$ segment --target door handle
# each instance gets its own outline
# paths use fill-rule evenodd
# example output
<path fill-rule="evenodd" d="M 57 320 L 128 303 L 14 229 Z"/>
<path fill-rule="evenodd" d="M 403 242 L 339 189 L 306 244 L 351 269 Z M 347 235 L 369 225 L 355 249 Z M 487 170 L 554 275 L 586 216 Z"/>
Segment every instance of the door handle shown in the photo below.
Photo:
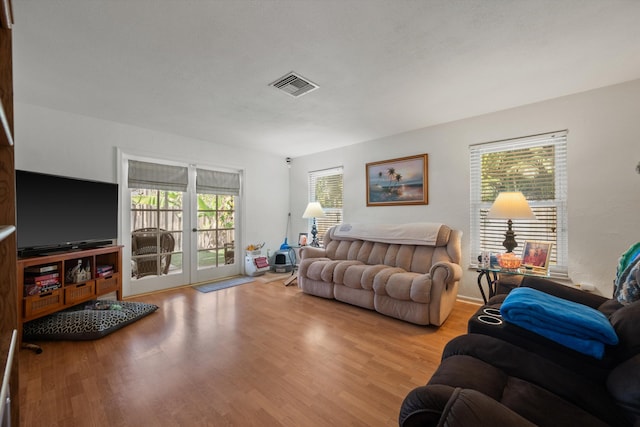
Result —
<path fill-rule="evenodd" d="M 192 230 L 193 232 L 197 232 L 199 230 L 197 228 L 193 228 Z"/>

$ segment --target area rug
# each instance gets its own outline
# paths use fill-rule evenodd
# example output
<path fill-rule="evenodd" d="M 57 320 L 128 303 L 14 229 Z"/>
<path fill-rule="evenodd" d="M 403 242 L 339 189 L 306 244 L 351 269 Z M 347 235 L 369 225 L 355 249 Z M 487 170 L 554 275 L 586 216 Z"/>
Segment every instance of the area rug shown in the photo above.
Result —
<path fill-rule="evenodd" d="M 203 293 L 207 293 L 244 284 L 249 283 L 255 281 L 255 278 L 251 277 L 238 277 L 227 280 L 200 285 L 193 287 L 197 290 Z"/>

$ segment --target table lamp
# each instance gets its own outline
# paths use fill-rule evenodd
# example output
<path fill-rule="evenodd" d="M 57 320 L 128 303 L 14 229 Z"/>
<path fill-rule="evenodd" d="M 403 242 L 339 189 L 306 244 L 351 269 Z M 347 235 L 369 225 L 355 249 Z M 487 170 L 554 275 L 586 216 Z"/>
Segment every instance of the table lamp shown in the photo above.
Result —
<path fill-rule="evenodd" d="M 313 223 L 311 231 L 312 236 L 312 240 L 309 246 L 315 247 L 320 247 L 317 237 L 316 218 L 319 217 L 324 217 L 325 215 L 321 205 L 319 202 L 310 202 L 307 206 L 303 214 L 302 218 L 313 218 Z"/>
<path fill-rule="evenodd" d="M 507 219 L 508 229 L 505 235 L 505 239 L 502 245 L 507 249 L 507 253 L 511 253 L 516 246 L 515 235 L 512 229 L 512 219 L 535 219 L 535 216 L 522 192 L 500 192 L 487 214 L 487 218 L 496 219 Z"/>

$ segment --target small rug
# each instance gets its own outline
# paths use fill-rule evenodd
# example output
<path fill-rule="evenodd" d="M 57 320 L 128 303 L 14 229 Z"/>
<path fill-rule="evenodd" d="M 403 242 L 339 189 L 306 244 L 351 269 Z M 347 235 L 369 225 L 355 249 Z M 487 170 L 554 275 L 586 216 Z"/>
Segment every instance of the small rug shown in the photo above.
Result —
<path fill-rule="evenodd" d="M 256 280 L 255 278 L 251 277 L 237 277 L 232 279 L 195 286 L 194 288 L 202 293 L 206 293 L 236 286 L 252 282 Z"/>

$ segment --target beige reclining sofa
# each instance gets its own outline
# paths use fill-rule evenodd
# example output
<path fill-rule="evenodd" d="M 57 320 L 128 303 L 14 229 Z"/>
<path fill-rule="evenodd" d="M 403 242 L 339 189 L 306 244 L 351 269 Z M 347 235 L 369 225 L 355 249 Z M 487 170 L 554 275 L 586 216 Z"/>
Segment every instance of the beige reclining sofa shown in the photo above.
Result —
<path fill-rule="evenodd" d="M 444 224 L 425 223 L 397 224 L 339 224 L 329 229 L 324 236 L 324 248 L 302 247 L 298 275 L 298 285 L 305 293 L 348 303 L 376 311 L 389 316 L 420 325 L 441 325 L 447 318 L 453 308 L 462 274 L 461 261 L 461 231 L 452 229 Z"/>

